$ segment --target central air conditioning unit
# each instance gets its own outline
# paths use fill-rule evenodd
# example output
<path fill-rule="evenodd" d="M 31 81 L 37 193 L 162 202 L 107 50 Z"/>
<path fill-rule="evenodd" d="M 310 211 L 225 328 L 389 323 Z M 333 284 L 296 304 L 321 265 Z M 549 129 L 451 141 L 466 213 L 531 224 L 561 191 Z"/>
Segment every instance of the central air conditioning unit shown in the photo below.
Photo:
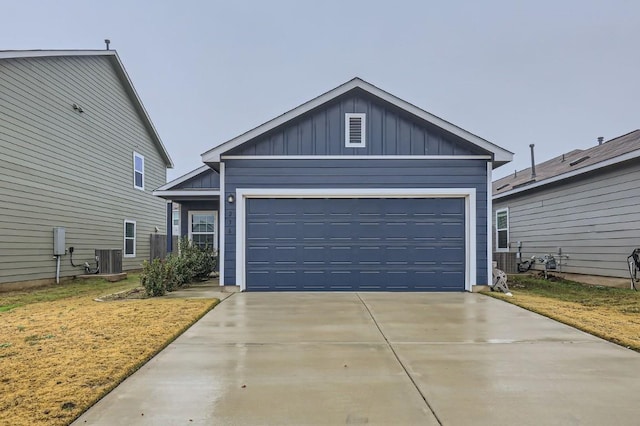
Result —
<path fill-rule="evenodd" d="M 100 269 L 99 274 L 115 274 L 122 273 L 122 249 L 95 249 L 95 256 L 98 263 Z"/>

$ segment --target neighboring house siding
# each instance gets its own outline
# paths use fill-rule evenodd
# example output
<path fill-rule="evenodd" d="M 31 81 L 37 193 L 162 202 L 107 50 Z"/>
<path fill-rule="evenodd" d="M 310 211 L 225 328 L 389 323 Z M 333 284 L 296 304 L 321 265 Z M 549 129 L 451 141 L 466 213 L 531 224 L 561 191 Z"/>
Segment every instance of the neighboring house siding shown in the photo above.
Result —
<path fill-rule="evenodd" d="M 165 228 L 165 202 L 150 193 L 166 182 L 166 166 L 107 57 L 74 57 L 12 59 L 0 61 L 0 195 L 3 202 L 3 213 L 0 218 L 0 283 L 55 277 L 55 262 L 52 256 L 52 227 L 60 226 L 66 227 L 66 247 L 75 246 L 74 262 L 81 264 L 86 260 L 94 265 L 94 248 L 123 248 L 123 228 L 125 219 L 135 220 L 137 225 L 136 258 L 123 258 L 124 270 L 140 268 L 142 261 L 149 258 L 149 235 L 157 226 L 163 233 Z M 133 151 L 144 155 L 144 192 L 133 187 Z M 80 268 L 71 268 L 68 255 L 61 258 L 61 277 L 82 273 Z M 71 107 L 75 103 L 85 111 L 81 114 Z"/>
<path fill-rule="evenodd" d="M 409 118 L 396 109 L 381 102 L 377 102 L 364 95 L 358 96 L 353 95 L 337 100 L 317 111 L 313 111 L 298 120 L 290 122 L 251 143 L 246 143 L 224 155 L 459 155 L 484 154 L 477 147 L 473 147 L 460 139 L 443 133 L 428 123 Z M 346 148 L 344 140 L 345 113 L 366 113 L 366 146 L 362 148 Z"/>
<path fill-rule="evenodd" d="M 640 187 L 637 180 L 640 175 L 640 164 L 615 167 L 606 171 L 582 176 L 578 179 L 499 199 L 493 202 L 494 240 L 495 236 L 495 211 L 505 207 L 509 207 L 509 238 L 512 252 L 517 251 L 516 241 L 522 241 L 523 260 L 535 255 L 555 254 L 560 247 L 569 258 L 563 261 L 562 272 L 618 277 L 628 277 L 626 259 L 634 248 L 640 247 L 640 223 L 638 219 L 638 201 L 640 197 Z"/>
<path fill-rule="evenodd" d="M 225 203 L 225 284 L 235 284 L 236 243 L 235 238 L 235 212 L 236 204 L 229 204 L 226 200 L 227 194 L 235 194 L 236 188 L 475 188 L 477 209 L 476 236 L 476 257 L 477 261 L 476 278 L 478 284 L 487 284 L 487 191 L 486 160 L 402 160 L 398 159 L 374 160 L 261 160 L 225 160 L 225 191 L 220 198 Z"/>

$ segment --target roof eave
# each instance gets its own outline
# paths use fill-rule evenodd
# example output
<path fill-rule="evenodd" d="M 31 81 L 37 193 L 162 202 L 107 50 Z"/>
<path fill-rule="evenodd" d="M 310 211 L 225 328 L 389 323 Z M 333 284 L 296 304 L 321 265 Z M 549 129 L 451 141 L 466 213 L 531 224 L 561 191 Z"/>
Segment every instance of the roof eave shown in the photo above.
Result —
<path fill-rule="evenodd" d="M 194 200 L 203 199 L 212 199 L 220 196 L 220 189 L 210 189 L 205 190 L 193 189 L 181 189 L 179 190 L 157 190 L 152 192 L 152 195 L 161 198 L 168 200 L 190 199 Z"/>
<path fill-rule="evenodd" d="M 204 165 L 175 179 L 156 189 L 155 191 L 165 191 L 173 189 L 174 187 L 207 171 L 210 170 L 210 166 Z"/>
<path fill-rule="evenodd" d="M 416 116 L 441 128 L 446 131 L 472 143 L 489 152 L 494 156 L 494 162 L 503 164 L 512 161 L 513 153 L 423 110 L 357 77 L 275 118 L 239 136 L 221 144 L 201 154 L 203 163 L 218 163 L 222 154 L 245 143 L 334 99 L 354 89 L 359 88 Z"/>
<path fill-rule="evenodd" d="M 574 170 L 539 181 L 516 189 L 493 195 L 492 200 L 496 200 L 519 194 L 519 193 L 542 187 L 543 186 L 562 181 L 571 178 L 602 169 L 631 160 L 640 158 L 640 149 L 638 149 L 616 157 Z"/>

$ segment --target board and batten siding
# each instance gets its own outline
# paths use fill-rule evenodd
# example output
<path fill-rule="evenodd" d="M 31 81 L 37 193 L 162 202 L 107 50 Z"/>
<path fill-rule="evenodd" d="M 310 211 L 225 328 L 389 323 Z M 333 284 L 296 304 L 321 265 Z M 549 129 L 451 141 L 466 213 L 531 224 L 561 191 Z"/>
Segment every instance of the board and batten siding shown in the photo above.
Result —
<path fill-rule="evenodd" d="M 187 189 L 212 189 L 216 190 L 220 188 L 220 177 L 218 173 L 210 169 L 188 180 L 177 185 L 173 188 L 174 190 Z"/>
<path fill-rule="evenodd" d="M 640 187 L 637 180 L 640 175 L 640 163 L 612 168 L 558 184 L 552 185 L 493 201 L 493 225 L 495 242 L 495 211 L 509 207 L 509 233 L 510 251 L 517 251 L 516 241 L 522 241 L 523 260 L 535 255 L 556 254 L 559 248 L 570 258 L 563 260 L 562 272 L 617 277 L 628 277 L 627 258 L 635 247 L 640 247 L 640 227 L 638 203 L 640 199 Z"/>
<path fill-rule="evenodd" d="M 236 256 L 235 225 L 236 203 L 231 204 L 226 201 L 227 195 L 234 194 L 237 188 L 476 188 L 477 217 L 476 226 L 476 276 L 477 284 L 487 284 L 487 172 L 487 160 L 385 159 L 331 160 L 323 159 L 295 160 L 239 159 L 237 160 L 225 160 L 225 194 L 220 198 L 225 204 L 225 253 L 224 264 L 225 284 L 230 285 L 235 283 L 235 266 Z"/>
<path fill-rule="evenodd" d="M 135 220 L 137 227 L 136 258 L 123 258 L 123 268 L 127 270 L 140 268 L 143 260 L 148 259 L 150 234 L 158 227 L 162 233 L 165 229 L 165 201 L 151 195 L 153 190 L 166 182 L 166 165 L 108 58 L 96 56 L 8 59 L 0 61 L 0 198 L 3 203 L 3 213 L 0 218 L 0 283 L 51 278 L 55 276 L 55 261 L 53 257 L 53 227 L 61 226 L 66 228 L 66 247 L 74 247 L 74 263 L 81 264 L 86 261 L 94 265 L 94 249 L 99 248 L 123 248 L 124 219 Z M 144 156 L 144 192 L 133 187 L 133 151 Z M 82 268 L 72 268 L 67 254 L 61 258 L 61 277 L 82 274 Z M 71 107 L 75 103 L 85 111 L 80 113 Z"/>
<path fill-rule="evenodd" d="M 426 123 L 405 114 L 379 100 L 375 100 L 370 96 L 363 94 L 343 97 L 294 121 L 290 122 L 249 143 L 244 144 L 230 151 L 224 155 L 391 155 L 463 155 L 486 154 L 477 147 L 473 146 Z M 345 113 L 366 113 L 366 146 L 361 148 L 344 147 Z"/>

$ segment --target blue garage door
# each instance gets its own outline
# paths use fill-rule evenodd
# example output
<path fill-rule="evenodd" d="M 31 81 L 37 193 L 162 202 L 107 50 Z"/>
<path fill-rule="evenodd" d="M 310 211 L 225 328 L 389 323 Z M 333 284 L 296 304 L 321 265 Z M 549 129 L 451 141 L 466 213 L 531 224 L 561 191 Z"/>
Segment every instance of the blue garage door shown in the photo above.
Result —
<path fill-rule="evenodd" d="M 246 290 L 251 291 L 463 291 L 465 287 L 465 234 L 464 199 L 460 198 L 359 198 L 355 199 L 325 198 L 278 199 L 248 199 L 246 207 Z"/>

